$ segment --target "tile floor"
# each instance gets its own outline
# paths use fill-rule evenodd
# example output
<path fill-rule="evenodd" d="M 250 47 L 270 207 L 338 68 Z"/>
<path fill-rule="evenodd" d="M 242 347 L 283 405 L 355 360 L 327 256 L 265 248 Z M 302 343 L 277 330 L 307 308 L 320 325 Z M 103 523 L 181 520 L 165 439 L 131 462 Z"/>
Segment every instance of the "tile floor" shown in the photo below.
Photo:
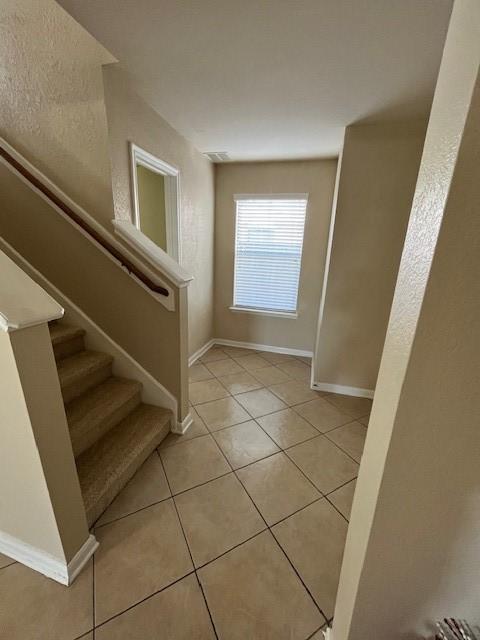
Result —
<path fill-rule="evenodd" d="M 190 370 L 190 397 L 194 422 L 185 436 L 169 435 L 94 526 L 100 549 L 72 587 L 68 589 L 0 555 L 0 636 L 14 640 L 200 640 L 215 639 L 302 640 L 322 638 L 320 631 L 332 617 L 349 515 L 372 401 L 312 391 L 308 385 L 310 370 L 308 359 L 227 347 L 213 347 Z"/>

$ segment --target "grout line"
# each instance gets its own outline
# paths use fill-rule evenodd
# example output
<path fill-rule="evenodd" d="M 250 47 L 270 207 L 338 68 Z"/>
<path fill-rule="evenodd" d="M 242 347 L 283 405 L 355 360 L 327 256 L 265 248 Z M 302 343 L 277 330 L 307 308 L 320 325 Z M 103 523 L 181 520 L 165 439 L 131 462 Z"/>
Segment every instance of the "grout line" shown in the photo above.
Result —
<path fill-rule="evenodd" d="M 197 571 L 195 571 L 195 575 L 204 600 L 205 605 L 210 619 L 213 631 L 217 640 L 219 640 L 219 638 L 214 621 L 213 616 L 211 612 L 203 586 L 199 578 Z"/>
<path fill-rule="evenodd" d="M 106 620 L 101 622 L 100 624 L 96 625 L 95 629 L 101 628 L 112 620 L 117 618 L 136 607 L 157 595 L 168 589 L 187 577 L 194 574 L 195 572 L 193 569 L 170 583 L 129 606 L 120 612 L 115 614 Z"/>

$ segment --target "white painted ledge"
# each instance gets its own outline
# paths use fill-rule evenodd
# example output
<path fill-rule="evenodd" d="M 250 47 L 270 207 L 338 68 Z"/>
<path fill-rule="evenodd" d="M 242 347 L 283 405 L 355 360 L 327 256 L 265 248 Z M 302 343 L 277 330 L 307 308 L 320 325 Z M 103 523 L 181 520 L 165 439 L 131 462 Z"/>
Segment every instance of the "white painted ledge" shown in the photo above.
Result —
<path fill-rule="evenodd" d="M 193 280 L 193 276 L 191 275 L 172 258 L 129 221 L 123 220 L 112 220 L 115 231 L 126 243 L 137 251 L 153 266 L 157 269 L 174 284 L 179 288 L 186 287 Z"/>
<path fill-rule="evenodd" d="M 4 253 L 0 251 L 0 329 L 6 332 L 10 332 L 48 322 L 63 317 L 64 309 L 45 291 L 21 269 Z"/>
<path fill-rule="evenodd" d="M 255 314 L 255 315 L 276 317 L 288 319 L 297 319 L 299 315 L 295 312 L 286 312 L 270 310 L 250 308 L 246 307 L 230 306 L 229 310 L 233 312 L 240 313 Z"/>

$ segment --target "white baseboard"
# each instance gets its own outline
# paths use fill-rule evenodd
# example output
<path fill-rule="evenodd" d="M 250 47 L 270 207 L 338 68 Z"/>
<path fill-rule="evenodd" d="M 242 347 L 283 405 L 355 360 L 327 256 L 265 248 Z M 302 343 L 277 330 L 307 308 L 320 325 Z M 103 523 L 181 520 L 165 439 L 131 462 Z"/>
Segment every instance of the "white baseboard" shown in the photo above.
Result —
<path fill-rule="evenodd" d="M 108 353 L 114 357 L 113 373 L 118 376 L 138 380 L 142 385 L 141 400 L 148 404 L 164 407 L 171 410 L 176 417 L 177 413 L 177 401 L 175 397 L 118 344 L 114 341 L 87 315 L 74 303 L 46 278 L 7 242 L 0 236 L 0 244 L 11 257 L 38 283 L 64 307 L 68 316 L 72 323 L 86 330 L 85 343 L 88 348 Z"/>
<path fill-rule="evenodd" d="M 200 348 L 191 355 L 188 362 L 189 366 L 191 366 L 207 351 L 215 344 L 215 339 L 211 339 L 207 342 Z"/>
<path fill-rule="evenodd" d="M 328 392 L 357 397 L 368 398 L 373 399 L 374 395 L 374 390 L 353 387 L 341 385 L 325 383 L 313 382 L 311 388 L 315 390 Z"/>
<path fill-rule="evenodd" d="M 193 416 L 189 413 L 184 419 L 183 421 L 177 421 L 174 425 L 172 424 L 171 432 L 181 435 L 185 434 L 186 432 L 193 422 Z"/>
<path fill-rule="evenodd" d="M 68 564 L 65 562 L 14 537 L 0 531 L 0 552 L 38 572 L 60 583 L 68 586 L 73 582 L 95 552 L 99 544 L 91 533 L 80 549 Z"/>
<path fill-rule="evenodd" d="M 312 357 L 314 352 L 310 351 L 297 349 L 254 343 L 224 339 L 214 339 L 212 343 L 219 345 L 231 346 L 235 347 L 252 349 L 259 351 L 265 351 L 289 355 L 307 357 Z"/>

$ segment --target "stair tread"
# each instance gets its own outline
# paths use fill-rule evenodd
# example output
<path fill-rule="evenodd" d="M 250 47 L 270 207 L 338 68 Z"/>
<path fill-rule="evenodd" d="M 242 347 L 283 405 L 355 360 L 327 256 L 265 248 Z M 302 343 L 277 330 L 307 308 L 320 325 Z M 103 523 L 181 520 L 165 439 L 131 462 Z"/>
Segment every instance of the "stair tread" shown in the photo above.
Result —
<path fill-rule="evenodd" d="M 57 345 L 70 340 L 77 337 L 84 336 L 85 332 L 82 328 L 74 326 L 64 322 L 55 322 L 49 324 L 49 328 L 51 340 L 53 345 Z"/>
<path fill-rule="evenodd" d="M 65 358 L 60 361 L 57 366 L 61 389 L 63 389 L 74 383 L 78 380 L 113 362 L 113 357 L 108 354 L 100 352 L 85 350 Z"/>
<path fill-rule="evenodd" d="M 142 384 L 135 380 L 116 377 L 111 377 L 98 385 L 90 389 L 80 396 L 72 400 L 66 407 L 66 414 L 74 451 L 76 451 L 78 443 L 89 432 L 96 431 L 104 421 L 132 399 L 141 390 Z"/>
<path fill-rule="evenodd" d="M 169 423 L 173 412 L 167 409 L 142 403 L 117 425 L 77 458 L 77 470 L 88 519 L 90 524 L 99 516 L 148 456 L 169 432 Z"/>

